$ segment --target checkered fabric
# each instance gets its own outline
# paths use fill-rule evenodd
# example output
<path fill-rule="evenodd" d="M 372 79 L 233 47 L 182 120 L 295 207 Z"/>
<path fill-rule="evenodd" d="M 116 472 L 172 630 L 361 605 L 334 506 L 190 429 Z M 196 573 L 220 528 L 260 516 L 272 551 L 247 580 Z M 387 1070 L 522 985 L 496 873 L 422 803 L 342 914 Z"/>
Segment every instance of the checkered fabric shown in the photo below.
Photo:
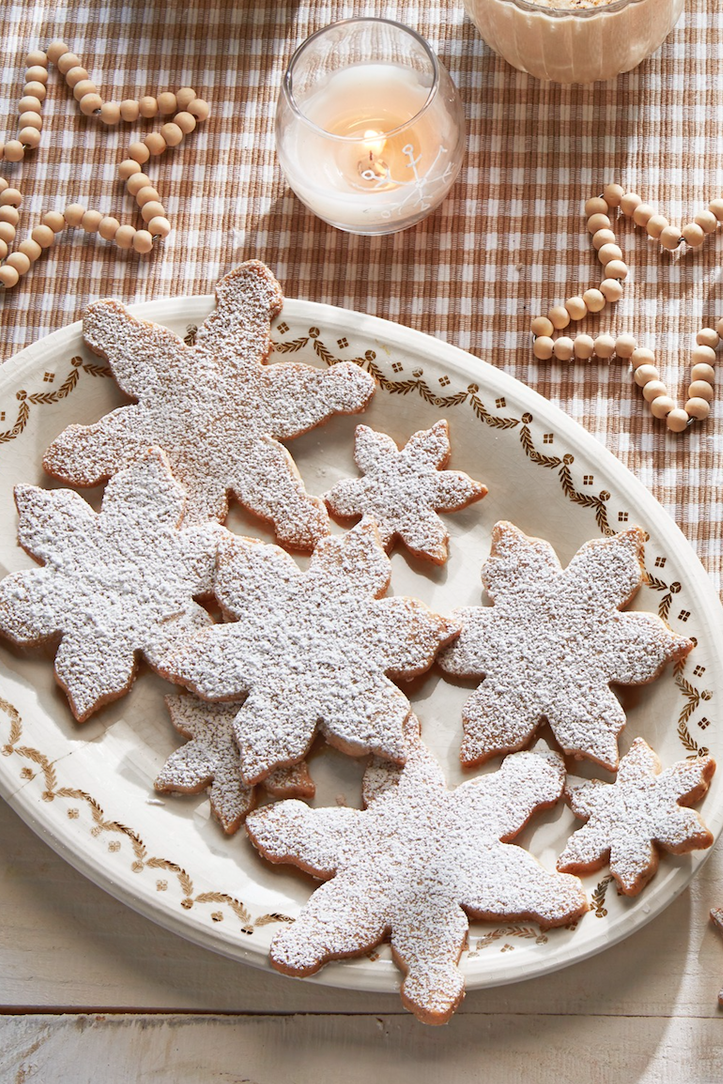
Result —
<path fill-rule="evenodd" d="M 141 0 L 9 0 L 2 7 L 2 86 L 8 138 L 14 137 L 26 52 L 61 36 L 80 57 L 106 98 L 123 98 L 191 84 L 212 104 L 212 117 L 177 148 L 148 164 L 175 230 L 151 258 L 123 252 L 81 231 L 69 231 L 0 302 L 4 357 L 78 317 L 87 301 L 110 294 L 127 302 L 210 291 L 218 277 L 243 258 L 261 257 L 275 270 L 288 295 L 357 309 L 429 332 L 497 365 L 551 398 L 592 431 L 640 477 L 676 519 L 720 587 L 723 528 L 720 497 L 723 402 L 707 422 L 676 438 L 651 417 L 624 364 L 538 363 L 531 357 L 529 317 L 599 282 L 599 266 L 584 226 L 583 202 L 611 179 L 633 189 L 678 224 L 688 220 L 723 190 L 721 41 L 723 12 L 715 0 L 687 0 L 687 11 L 662 48 L 638 69 L 609 83 L 583 87 L 548 86 L 515 71 L 489 51 L 464 13 L 462 0 L 372 2 L 211 0 L 156 4 Z M 274 105 L 285 66 L 295 46 L 316 29 L 340 18 L 362 13 L 395 17 L 427 36 L 460 89 L 468 120 L 468 152 L 460 179 L 443 206 L 420 226 L 398 235 L 374 239 L 349 236 L 325 225 L 302 207 L 285 184 L 274 151 Z M 719 285 L 721 231 L 699 248 L 670 256 L 625 221 L 618 235 L 631 270 L 623 302 L 578 326 L 580 331 L 629 331 L 657 353 L 663 379 L 684 399 L 695 330 L 723 316 Z M 57 71 L 51 68 L 42 145 L 20 165 L 0 168 L 24 193 L 20 237 L 45 211 L 76 201 L 136 222 L 137 209 L 117 178 L 116 166 L 131 138 L 132 126 L 107 129 L 80 114 Z"/>

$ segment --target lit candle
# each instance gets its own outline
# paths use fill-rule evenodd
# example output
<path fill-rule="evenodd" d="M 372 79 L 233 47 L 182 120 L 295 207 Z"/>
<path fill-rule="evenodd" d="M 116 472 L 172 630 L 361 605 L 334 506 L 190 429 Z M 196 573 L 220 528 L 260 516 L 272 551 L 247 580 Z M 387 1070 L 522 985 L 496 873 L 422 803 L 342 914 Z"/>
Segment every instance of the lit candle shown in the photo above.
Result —
<path fill-rule="evenodd" d="M 408 28 L 385 20 L 364 19 L 333 25 L 309 39 L 296 53 L 286 74 L 277 114 L 277 146 L 279 158 L 290 185 L 302 201 L 321 218 L 340 229 L 358 233 L 388 233 L 407 228 L 423 218 L 443 200 L 458 175 L 464 150 L 464 122 L 461 104 L 453 84 L 425 41 Z"/>

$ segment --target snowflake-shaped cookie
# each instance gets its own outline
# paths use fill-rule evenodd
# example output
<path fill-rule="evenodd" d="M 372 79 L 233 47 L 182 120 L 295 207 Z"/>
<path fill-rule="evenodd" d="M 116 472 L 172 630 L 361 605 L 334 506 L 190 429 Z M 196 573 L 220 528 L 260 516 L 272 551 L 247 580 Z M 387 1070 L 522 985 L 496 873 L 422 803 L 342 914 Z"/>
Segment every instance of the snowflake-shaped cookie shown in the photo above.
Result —
<path fill-rule="evenodd" d="M 376 520 L 383 546 L 389 550 L 397 537 L 417 556 L 442 564 L 447 560 L 449 535 L 437 512 L 454 512 L 485 496 L 487 488 L 461 471 L 443 470 L 451 455 L 447 420 L 441 420 L 430 429 L 414 433 L 401 451 L 390 437 L 361 424 L 356 430 L 354 459 L 365 477 L 340 481 L 324 496 L 332 514 L 345 518 L 368 514 Z"/>
<path fill-rule="evenodd" d="M 48 448 L 43 463 L 48 473 L 77 485 L 96 485 L 136 459 L 151 445 L 161 446 L 168 456 L 175 476 L 189 489 L 188 520 L 224 519 L 231 493 L 249 510 L 272 523 L 281 544 L 300 549 L 311 549 L 318 538 L 330 532 L 324 503 L 307 494 L 291 456 L 279 441 L 303 434 L 335 414 L 363 411 L 374 391 L 374 379 L 351 362 L 339 363 L 324 371 L 301 363 L 264 364 L 271 348 L 270 321 L 281 310 L 282 296 L 278 282 L 264 265 L 253 260 L 232 271 L 216 286 L 217 308 L 200 327 L 193 347 L 164 327 L 132 317 L 120 303 L 108 299 L 90 305 L 84 315 L 83 332 L 90 349 L 108 359 L 121 389 L 138 402 L 119 408 L 91 426 L 70 425 Z"/>
<path fill-rule="evenodd" d="M 216 625 L 187 640 L 168 660 L 166 675 L 211 700 L 231 700 L 249 694 L 236 716 L 235 729 L 244 781 L 255 784 L 276 767 L 296 763 L 306 755 L 317 728 L 340 750 L 354 754 L 371 751 L 399 762 L 404 760 L 403 723 L 410 711 L 408 699 L 389 677 L 411 677 L 428 670 L 438 649 L 456 633 L 457 626 L 433 613 L 419 601 L 402 597 L 382 598 L 390 582 L 390 561 L 382 548 L 373 521 L 364 521 L 345 535 L 325 538 L 318 544 L 306 572 L 302 572 L 292 558 L 277 547 L 233 535 L 221 541 L 214 589 L 229 623 Z"/>
<path fill-rule="evenodd" d="M 19 644 L 39 643 L 61 635 L 54 666 L 58 682 L 67 692 L 73 713 L 80 722 L 104 704 L 121 696 L 132 685 L 140 652 L 156 667 L 175 637 L 211 624 L 209 614 L 193 600 L 196 595 L 210 594 L 218 536 L 226 530 L 217 525 L 180 527 L 185 507 L 185 491 L 171 475 L 166 458 L 155 448 L 141 461 L 116 475 L 107 487 L 99 514 L 80 495 L 68 490 L 47 491 L 30 485 L 16 486 L 15 496 L 20 518 L 18 536 L 21 546 L 45 567 L 12 573 L 0 583 L 0 631 Z"/>
<path fill-rule="evenodd" d="M 235 833 L 247 814 L 256 806 L 257 788 L 245 784 L 241 778 L 239 753 L 233 735 L 233 724 L 240 704 L 210 703 L 190 695 L 166 696 L 166 703 L 174 726 L 189 742 L 172 753 L 159 773 L 154 785 L 160 793 L 196 794 L 207 788 L 212 812 L 227 834 Z M 313 797 L 316 789 L 304 761 L 290 768 L 279 768 L 264 779 L 264 789 L 278 797 Z"/>
<path fill-rule="evenodd" d="M 301 976 L 314 974 L 327 960 L 365 953 L 390 933 L 393 955 L 405 974 L 402 990 L 403 1003 L 425 1023 L 444 1024 L 464 996 L 464 979 L 457 966 L 468 932 L 468 917 L 531 919 L 546 928 L 572 922 L 589 908 L 578 878 L 547 871 L 522 847 L 509 844 L 536 811 L 554 805 L 563 789 L 564 766 L 558 754 L 519 753 L 506 758 L 499 771 L 470 780 L 449 792 L 441 768 L 413 733 L 413 716 L 406 727 L 410 743 L 404 769 L 377 764 L 366 774 L 364 792 L 367 809 L 311 808 L 294 799 L 260 809 L 249 816 L 245 825 L 256 847 L 273 862 L 290 862 L 328 882 L 316 890 L 294 923 L 275 936 L 271 946 L 271 962 L 281 972 Z"/>
<path fill-rule="evenodd" d="M 587 823 L 572 835 L 557 863 L 558 869 L 578 873 L 597 870 L 607 862 L 622 895 L 637 896 L 657 871 L 660 849 L 677 855 L 709 847 L 714 838 L 697 813 L 686 807 L 700 800 L 706 792 L 715 770 L 715 761 L 709 756 L 681 761 L 662 771 L 658 757 L 642 738 L 636 738 L 629 752 L 621 759 L 616 782 L 610 785 L 599 780 L 583 781 L 569 776 L 565 791 L 573 812 Z"/>
<path fill-rule="evenodd" d="M 674 634 L 656 614 L 620 611 L 636 593 L 642 581 L 643 532 L 636 527 L 611 537 L 585 543 L 564 570 L 548 542 L 526 536 L 510 523 L 500 522 L 493 529 L 491 554 L 481 572 L 493 606 L 464 608 L 451 615 L 463 625 L 460 637 L 440 655 L 439 664 L 449 674 L 484 679 L 463 707 L 464 737 L 460 756 L 464 764 L 478 764 L 496 754 L 523 748 L 543 719 L 547 719 L 562 749 L 615 770 L 618 762 L 617 738 L 625 723 L 625 713 L 609 684 L 640 685 L 657 677 L 667 662 L 684 657 L 693 647 L 692 641 Z"/>

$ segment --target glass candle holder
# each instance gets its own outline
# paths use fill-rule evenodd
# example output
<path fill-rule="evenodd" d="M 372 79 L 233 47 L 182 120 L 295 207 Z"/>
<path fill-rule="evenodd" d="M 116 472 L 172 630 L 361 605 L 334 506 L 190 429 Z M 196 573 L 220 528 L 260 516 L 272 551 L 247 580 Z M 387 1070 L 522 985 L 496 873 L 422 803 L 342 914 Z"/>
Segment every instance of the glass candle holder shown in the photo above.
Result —
<path fill-rule="evenodd" d="M 365 235 L 394 233 L 413 226 L 441 204 L 459 174 L 465 147 L 464 113 L 457 89 L 427 42 L 410 28 L 386 19 L 358 18 L 337 23 L 315 33 L 296 50 L 285 73 L 277 108 L 276 141 L 279 160 L 291 188 L 303 203 L 321 219 L 340 230 Z"/>
<path fill-rule="evenodd" d="M 563 84 L 578 83 L 584 84 L 612 78 L 635 67 L 659 47 L 677 22 L 683 7 L 683 0 L 543 0 L 534 3 L 523 0 L 464 0 L 467 11 L 486 43 L 513 66 L 538 78 Z"/>

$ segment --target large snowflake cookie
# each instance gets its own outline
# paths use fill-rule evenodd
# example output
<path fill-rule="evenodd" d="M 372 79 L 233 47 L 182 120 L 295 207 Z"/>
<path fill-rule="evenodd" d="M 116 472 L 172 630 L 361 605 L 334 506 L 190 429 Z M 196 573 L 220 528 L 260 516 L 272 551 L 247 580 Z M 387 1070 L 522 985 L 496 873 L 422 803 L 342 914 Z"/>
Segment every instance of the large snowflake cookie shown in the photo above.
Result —
<path fill-rule="evenodd" d="M 48 491 L 28 484 L 15 487 L 15 498 L 19 513 L 18 541 L 41 564 L 42 568 L 11 573 L 0 584 L 0 631 L 18 644 L 32 644 L 61 637 L 54 664 L 58 683 L 66 690 L 74 716 L 81 721 L 128 690 L 134 679 L 140 652 L 156 668 L 175 637 L 211 624 L 211 617 L 193 598 L 211 592 L 217 542 L 225 529 L 216 524 L 181 527 L 186 502 L 183 488 L 172 476 L 164 455 L 156 449 L 110 480 L 99 514 L 78 494 L 68 490 Z"/>
<path fill-rule="evenodd" d="M 711 756 L 692 758 L 678 762 L 663 771 L 655 753 L 642 738 L 636 738 L 629 751 L 621 760 L 616 781 L 610 785 L 599 780 L 583 781 L 569 776 L 565 791 L 573 812 L 587 823 L 573 834 L 557 863 L 558 869 L 578 873 L 596 871 L 607 862 L 622 895 L 637 896 L 657 871 L 660 850 L 680 854 L 712 846 L 713 837 L 698 814 L 687 807 L 700 800 L 706 792 L 715 770 L 715 762 Z"/>
<path fill-rule="evenodd" d="M 244 783 L 241 777 L 239 753 L 233 735 L 233 724 L 240 704 L 209 703 L 191 695 L 166 696 L 166 702 L 174 728 L 189 741 L 172 753 L 160 771 L 154 785 L 160 793 L 196 794 L 207 789 L 212 812 L 227 834 L 235 833 L 247 814 L 256 806 L 257 788 Z M 304 761 L 290 768 L 279 768 L 264 779 L 264 788 L 276 797 L 313 797 L 316 789 Z"/>
<path fill-rule="evenodd" d="M 442 564 L 447 560 L 449 533 L 437 513 L 457 511 L 485 496 L 487 488 L 463 472 L 443 469 L 451 456 L 448 423 L 442 419 L 430 429 L 414 433 L 401 450 L 389 436 L 361 425 L 356 428 L 354 458 L 364 477 L 339 481 L 324 497 L 333 514 L 345 518 L 367 514 L 375 518 L 383 545 L 389 550 L 398 537 L 414 555 Z"/>
<path fill-rule="evenodd" d="M 301 363 L 264 364 L 271 349 L 270 321 L 282 308 L 282 293 L 276 280 L 265 265 L 252 260 L 237 268 L 216 284 L 217 307 L 199 329 L 193 347 L 164 327 L 132 317 L 120 303 L 109 299 L 89 305 L 83 318 L 83 334 L 91 350 L 108 359 L 120 388 L 138 402 L 117 409 L 90 426 L 70 425 L 51 445 L 44 456 L 44 468 L 52 475 L 77 485 L 96 485 L 139 457 L 152 444 L 164 449 L 178 478 L 189 492 L 189 520 L 224 519 L 231 493 L 248 509 L 272 524 L 281 543 L 294 548 L 311 549 L 318 538 L 330 532 L 324 503 L 307 494 L 291 456 L 279 441 L 303 434 L 335 414 L 357 413 L 366 407 L 374 391 L 374 379 L 351 362 L 339 363 L 324 371 Z"/>
<path fill-rule="evenodd" d="M 493 606 L 461 608 L 451 616 L 463 626 L 459 638 L 440 655 L 439 664 L 449 674 L 484 679 L 463 707 L 464 738 L 460 754 L 463 764 L 479 764 L 494 755 L 523 748 L 543 720 L 548 721 L 563 751 L 581 757 L 587 757 L 614 771 L 618 763 L 617 738 L 626 721 L 625 713 L 610 684 L 639 685 L 652 681 L 669 661 L 681 659 L 692 649 L 692 641 L 673 633 L 656 614 L 620 611 L 641 587 L 643 532 L 636 527 L 610 537 L 585 543 L 563 570 L 551 546 L 543 540 L 527 537 L 510 523 L 500 522 L 493 529 L 491 554 L 481 572 Z"/>
<path fill-rule="evenodd" d="M 247 818 L 246 827 L 257 848 L 273 862 L 291 862 L 327 882 L 315 891 L 297 919 L 274 938 L 270 952 L 272 964 L 283 973 L 301 976 L 313 974 L 328 960 L 365 953 L 389 934 L 394 955 L 405 975 L 401 993 L 404 1004 L 423 1022 L 445 1024 L 464 995 L 464 978 L 457 965 L 468 934 L 468 917 L 531 919 L 546 928 L 573 922 L 589 908 L 578 878 L 546 871 L 526 849 L 510 843 L 536 811 L 552 806 L 561 794 L 565 772 L 558 754 L 520 753 L 507 757 L 498 771 L 467 781 L 449 792 L 441 768 L 412 731 L 416 721 L 412 715 L 407 726 L 409 745 L 405 768 L 377 764 L 365 775 L 365 809 L 311 808 L 294 799 L 260 809 Z"/>
<path fill-rule="evenodd" d="M 383 598 L 390 582 L 390 562 L 381 546 L 373 521 L 364 521 L 344 536 L 327 537 L 318 544 L 306 572 L 302 572 L 292 558 L 278 547 L 231 535 L 221 540 L 214 588 L 227 620 L 188 639 L 168 660 L 166 674 L 209 700 L 231 700 L 249 694 L 235 717 L 235 734 L 240 752 L 242 774 L 246 783 L 257 783 L 276 767 L 295 764 L 305 756 L 318 728 L 340 750 L 355 754 L 371 751 L 399 762 L 405 758 L 402 725 L 410 711 L 409 699 L 389 678 L 410 678 L 430 668 L 438 649 L 456 633 L 457 626 L 432 612 L 422 603 L 406 597 Z"/>

